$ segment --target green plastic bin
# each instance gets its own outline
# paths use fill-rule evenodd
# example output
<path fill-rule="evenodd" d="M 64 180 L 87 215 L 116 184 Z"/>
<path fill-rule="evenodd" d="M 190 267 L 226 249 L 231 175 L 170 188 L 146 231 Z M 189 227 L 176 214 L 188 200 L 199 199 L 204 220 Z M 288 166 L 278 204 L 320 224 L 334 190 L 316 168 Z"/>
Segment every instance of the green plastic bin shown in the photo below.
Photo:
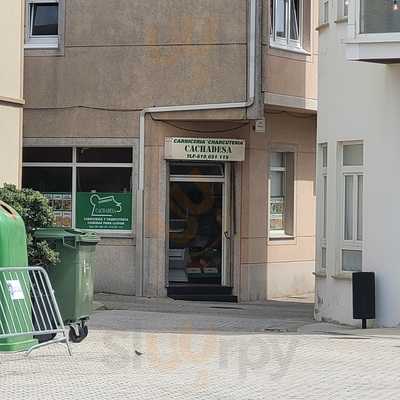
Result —
<path fill-rule="evenodd" d="M 54 266 L 46 267 L 51 282 L 53 287 L 63 320 L 66 325 L 74 325 L 78 324 L 84 331 L 79 330 L 80 335 L 87 336 L 87 328 L 84 324 L 91 316 L 94 293 L 95 259 L 96 251 L 96 246 L 99 241 L 98 237 L 96 233 L 66 228 L 47 228 L 37 230 L 34 235 L 35 239 L 39 241 L 44 240 L 48 242 L 51 248 L 55 249 L 60 255 L 60 263 Z"/>
<path fill-rule="evenodd" d="M 26 235 L 25 226 L 23 221 L 16 211 L 0 200 L 0 268 L 15 267 L 28 267 L 28 261 Z M 32 307 L 29 290 L 25 285 L 21 284 L 24 299 L 13 299 L 8 288 L 10 280 L 16 281 L 22 276 L 8 273 L 0 275 L 0 318 L 0 336 L 5 334 L 30 332 L 33 330 L 32 319 Z M 0 352 L 5 352 L 24 351 L 29 349 L 38 342 L 30 335 L 21 335 L 4 339 L 0 339 Z M 25 277 L 25 282 L 29 282 L 28 270 Z"/>

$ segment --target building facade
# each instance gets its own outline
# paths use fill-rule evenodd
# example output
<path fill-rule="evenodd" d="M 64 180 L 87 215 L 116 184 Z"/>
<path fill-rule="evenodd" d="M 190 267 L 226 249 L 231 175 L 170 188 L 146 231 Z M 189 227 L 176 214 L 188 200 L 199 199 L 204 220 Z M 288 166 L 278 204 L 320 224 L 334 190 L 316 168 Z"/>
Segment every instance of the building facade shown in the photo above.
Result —
<path fill-rule="evenodd" d="M 22 120 L 24 99 L 23 98 L 23 58 L 24 60 L 23 48 L 24 6 L 24 2 L 21 0 L 10 2 L 3 2 L 0 6 L 0 68 L 1 72 L 0 77 L 0 185 L 7 183 L 20 185 L 21 179 Z"/>
<path fill-rule="evenodd" d="M 130 295 L 208 298 L 212 295 L 221 300 L 260 301 L 270 298 L 313 291 L 315 248 L 315 162 L 317 91 L 317 38 L 315 32 L 317 8 L 310 0 L 263 1 L 259 0 L 153 0 L 149 1 L 81 0 L 28 1 L 25 55 L 26 104 L 24 123 L 23 185 L 45 192 L 55 209 L 58 222 L 61 226 L 97 230 L 101 236 L 98 252 L 96 290 Z"/>
<path fill-rule="evenodd" d="M 376 321 L 369 322 L 378 326 L 397 326 L 400 321 L 400 301 L 398 290 L 400 276 L 397 270 L 397 222 L 400 217 L 397 205 L 400 192 L 385 172 L 395 171 L 400 143 L 398 134 L 399 114 L 396 109 L 400 91 L 399 47 L 400 43 L 400 15 L 395 1 L 375 1 L 353 0 L 349 3 L 336 0 L 321 3 L 319 80 L 318 146 L 317 169 L 318 205 L 316 281 L 316 297 L 315 314 L 317 319 L 338 321 L 358 326 L 360 321 L 353 320 L 352 305 L 352 273 L 356 271 L 375 272 L 376 286 Z"/>

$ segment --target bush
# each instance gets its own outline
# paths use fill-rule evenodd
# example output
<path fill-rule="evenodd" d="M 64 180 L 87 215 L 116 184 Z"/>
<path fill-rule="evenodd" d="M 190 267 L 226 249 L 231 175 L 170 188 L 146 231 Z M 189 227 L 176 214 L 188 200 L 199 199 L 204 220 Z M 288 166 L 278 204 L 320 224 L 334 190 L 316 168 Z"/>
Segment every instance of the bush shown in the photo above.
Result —
<path fill-rule="evenodd" d="M 29 189 L 18 190 L 14 185 L 5 184 L 3 188 L 0 187 L 0 199 L 16 210 L 25 222 L 27 237 L 28 253 L 29 265 L 40 265 L 45 266 L 58 264 L 59 260 L 59 254 L 55 251 L 51 249 L 46 241 L 35 241 L 33 238 L 34 231 L 38 228 L 54 227 L 55 223 L 54 213 L 48 202 L 47 198 L 39 192 Z"/>

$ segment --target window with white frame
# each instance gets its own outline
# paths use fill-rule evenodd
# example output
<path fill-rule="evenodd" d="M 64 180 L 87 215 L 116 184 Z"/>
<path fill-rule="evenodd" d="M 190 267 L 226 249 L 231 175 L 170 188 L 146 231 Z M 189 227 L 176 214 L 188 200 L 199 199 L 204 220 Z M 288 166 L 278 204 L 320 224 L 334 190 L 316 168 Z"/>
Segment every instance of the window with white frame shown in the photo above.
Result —
<path fill-rule="evenodd" d="M 360 34 L 389 34 L 400 33 L 400 2 L 397 0 L 373 0 L 375 1 L 367 0 L 358 0 L 356 5 L 359 9 L 359 25 L 358 29 Z M 392 41 L 392 37 L 391 35 L 386 38 Z"/>
<path fill-rule="evenodd" d="M 343 0 L 342 9 L 342 16 L 344 17 L 348 17 L 349 0 Z"/>
<path fill-rule="evenodd" d="M 328 171 L 327 165 L 328 161 L 328 147 L 326 143 L 320 145 L 320 167 L 321 171 L 320 180 L 320 190 L 319 192 L 320 202 L 319 206 L 320 210 L 320 235 L 319 258 L 319 266 L 321 270 L 325 271 L 327 264 L 327 257 L 326 259 L 327 251 L 327 215 L 328 175 L 327 171 Z"/>
<path fill-rule="evenodd" d="M 42 192 L 47 198 L 55 213 L 56 225 L 61 226 L 102 231 L 123 232 L 132 232 L 133 196 L 132 190 L 133 164 L 133 149 L 128 147 L 123 148 L 49 147 L 25 147 L 23 153 L 23 167 L 22 186 Z"/>
<path fill-rule="evenodd" d="M 337 19 L 339 20 L 345 18 L 349 17 L 348 16 L 349 0 L 338 0 L 338 6 Z"/>
<path fill-rule="evenodd" d="M 320 20 L 320 24 L 325 24 L 329 23 L 329 0 L 320 0 L 320 14 L 319 12 Z"/>
<path fill-rule="evenodd" d="M 270 157 L 269 184 L 269 239 L 275 239 L 293 237 L 294 233 L 294 152 L 271 152 Z"/>
<path fill-rule="evenodd" d="M 58 0 L 26 0 L 26 42 L 25 47 L 30 48 L 59 48 L 59 29 L 60 5 Z"/>
<path fill-rule="evenodd" d="M 302 48 L 303 12 L 303 0 L 270 0 L 271 9 L 270 10 L 270 36 L 272 45 L 294 48 Z"/>
<path fill-rule="evenodd" d="M 340 146 L 340 182 L 341 188 L 340 192 L 341 198 L 341 217 L 340 236 L 341 240 L 340 253 L 340 259 L 341 271 L 345 272 L 362 271 L 362 265 L 363 225 L 363 195 L 364 175 L 363 171 L 364 165 L 364 151 L 362 142 L 343 142 Z"/>

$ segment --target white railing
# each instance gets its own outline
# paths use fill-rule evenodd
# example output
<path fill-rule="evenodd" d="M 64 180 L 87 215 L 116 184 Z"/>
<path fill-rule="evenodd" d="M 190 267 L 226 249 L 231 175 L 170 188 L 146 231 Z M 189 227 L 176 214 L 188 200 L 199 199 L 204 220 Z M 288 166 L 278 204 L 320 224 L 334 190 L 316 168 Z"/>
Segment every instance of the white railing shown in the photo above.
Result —
<path fill-rule="evenodd" d="M 9 268 L 0 268 L 0 343 L 6 339 L 18 338 L 28 336 L 35 337 L 39 342 L 32 340 L 32 345 L 27 350 L 27 354 L 38 348 L 56 343 L 64 343 L 67 347 L 70 356 L 71 352 L 69 345 L 63 322 L 51 283 L 45 270 L 40 267 L 16 268 Z"/>

